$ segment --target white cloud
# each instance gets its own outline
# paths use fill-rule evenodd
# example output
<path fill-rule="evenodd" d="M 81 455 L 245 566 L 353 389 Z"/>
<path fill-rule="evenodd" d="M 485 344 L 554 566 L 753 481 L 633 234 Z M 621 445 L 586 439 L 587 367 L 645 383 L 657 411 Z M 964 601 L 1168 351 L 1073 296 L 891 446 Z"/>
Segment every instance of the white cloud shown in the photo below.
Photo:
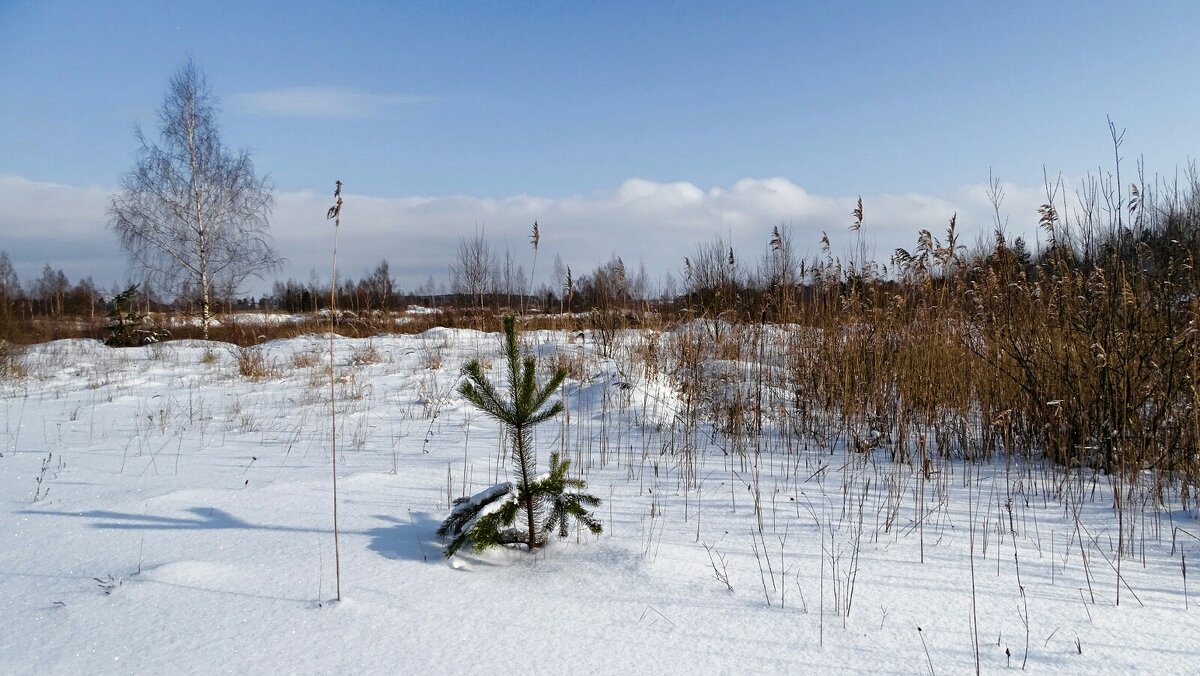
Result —
<path fill-rule="evenodd" d="M 62 268 L 73 282 L 91 275 L 102 286 L 125 280 L 125 258 L 114 237 L 105 228 L 111 190 L 97 186 L 80 187 L 48 182 L 41 182 L 10 174 L 0 174 L 0 249 L 8 253 L 23 284 L 27 285 L 48 262 L 56 269 Z"/>
<path fill-rule="evenodd" d="M 111 190 L 96 186 L 79 187 L 49 182 L 41 182 L 10 174 L 0 174 L 0 193 L 6 220 L 10 219 L 20 226 L 12 230 L 13 234 L 31 235 L 33 231 L 46 232 L 65 239 L 91 231 L 98 224 L 102 226 L 105 221 Z"/>
<path fill-rule="evenodd" d="M 557 254 L 580 275 L 616 254 L 632 266 L 643 261 L 651 275 L 659 278 L 669 270 L 678 276 L 683 260 L 705 239 L 719 237 L 731 241 L 739 258 L 750 265 L 765 252 L 774 225 L 789 224 L 799 251 L 817 254 L 822 230 L 830 233 L 835 255 L 845 255 L 854 245 L 854 237 L 848 230 L 858 196 L 816 196 L 786 178 L 742 179 L 732 186 L 704 189 L 687 182 L 660 183 L 633 178 L 612 189 L 554 199 L 525 195 L 494 199 L 465 196 L 382 198 L 346 194 L 339 244 L 339 267 L 352 277 L 362 276 L 385 257 L 404 288 L 412 289 L 431 275 L 443 281 L 458 240 L 481 229 L 493 248 L 503 253 L 506 242 L 516 261 L 528 271 L 533 261 L 527 238 L 534 219 L 540 223 L 541 242 L 536 283 L 548 281 L 551 260 Z M 940 236 L 951 216 L 957 212 L 962 241 L 970 243 L 977 234 L 990 236 L 990 206 L 970 199 L 970 188 L 954 199 L 918 194 L 863 195 L 866 216 L 863 234 L 869 250 L 885 262 L 897 246 L 912 247 L 919 228 L 928 228 Z M 292 260 L 288 273 L 303 281 L 312 269 L 325 276 L 332 234 L 322 218 L 329 198 L 305 193 L 279 193 L 274 232 L 281 251 Z"/>
<path fill-rule="evenodd" d="M 1007 181 L 999 183 L 1001 199 L 999 221 L 1010 240 L 1019 236 L 1024 237 L 1032 249 L 1040 233 L 1035 226 L 1038 220 L 1038 207 L 1048 201 L 1045 186 L 1020 186 Z M 966 187 L 959 191 L 958 199 L 970 209 L 985 215 L 985 220 L 979 225 L 989 233 L 996 229 L 996 216 L 987 184 L 977 184 Z M 1057 195 L 1056 202 L 1062 205 L 1062 196 L 1065 190 Z M 1066 180 L 1064 178 L 1064 185 L 1073 185 Z M 1069 198 L 1068 203 L 1074 203 L 1074 198 Z"/>
<path fill-rule="evenodd" d="M 370 93 L 347 88 L 310 86 L 273 89 L 235 94 L 229 100 L 234 109 L 253 114 L 268 116 L 323 118 L 362 118 L 379 116 L 399 106 L 426 101 L 428 97 Z"/>
<path fill-rule="evenodd" d="M 580 275 L 616 254 L 635 267 L 641 260 L 655 279 L 670 270 L 678 276 L 682 261 L 703 240 L 717 236 L 731 241 L 740 260 L 749 265 L 764 253 L 774 225 L 790 224 L 798 250 L 816 255 L 822 230 L 830 233 L 835 255 L 844 255 L 856 245 L 848 228 L 858 196 L 815 195 L 785 178 L 746 179 L 727 187 L 702 188 L 687 182 L 661 183 L 633 178 L 611 189 L 560 198 L 519 195 L 498 199 L 467 196 L 412 196 L 388 198 L 346 193 L 339 243 L 339 268 L 346 277 L 359 278 L 386 258 L 403 289 L 413 289 L 430 276 L 444 282 L 459 238 L 473 235 L 478 227 L 502 256 L 506 241 L 517 263 L 529 270 L 533 262 L 527 239 L 533 220 L 538 220 L 542 237 L 535 282 L 546 282 L 556 253 Z M 90 274 L 104 286 L 125 280 L 126 266 L 113 235 L 104 228 L 110 189 L 37 182 L 0 174 L 0 249 L 7 249 L 24 283 L 47 262 L 74 280 Z M 918 194 L 863 195 L 865 218 L 862 232 L 869 253 L 884 262 L 896 246 L 912 247 L 918 229 L 927 228 L 940 236 L 952 214 L 957 213 L 962 242 L 971 243 L 977 235 L 990 239 L 993 217 L 982 186 L 971 184 L 949 198 Z M 306 281 L 314 269 L 321 280 L 328 277 L 333 225 L 324 219 L 331 195 L 279 191 L 271 228 L 278 252 L 290 261 L 279 277 Z M 1009 233 L 1028 235 L 1036 218 L 1037 190 L 1008 185 L 1005 211 L 1012 215 Z M 270 281 L 253 283 L 247 292 L 258 294 L 269 289 Z"/>

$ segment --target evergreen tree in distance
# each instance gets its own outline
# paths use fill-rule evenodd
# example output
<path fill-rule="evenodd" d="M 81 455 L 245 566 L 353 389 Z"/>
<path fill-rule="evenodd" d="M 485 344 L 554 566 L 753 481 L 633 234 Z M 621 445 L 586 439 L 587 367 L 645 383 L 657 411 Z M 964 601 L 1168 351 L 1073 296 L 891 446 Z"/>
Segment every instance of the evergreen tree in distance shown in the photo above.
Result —
<path fill-rule="evenodd" d="M 570 462 L 556 453 L 551 455 L 549 474 L 535 476 L 537 463 L 532 438 L 533 427 L 554 417 L 564 409 L 561 400 L 549 405 L 549 398 L 558 390 L 566 376 L 566 370 L 560 366 L 545 385 L 538 387 L 535 376 L 536 359 L 533 355 L 520 356 L 515 316 L 507 315 L 503 319 L 505 356 L 507 363 L 510 391 L 505 398 L 487 377 L 479 360 L 473 360 L 465 368 L 466 381 L 459 387 L 459 393 L 473 405 L 508 428 L 516 481 L 496 484 L 472 496 L 456 500 L 451 513 L 436 532 L 439 537 L 452 539 L 444 552 L 448 558 L 469 542 L 477 552 L 498 545 L 523 544 L 531 551 L 545 544 L 545 535 L 556 530 L 561 538 L 568 535 L 568 519 L 573 518 L 596 534 L 603 529 L 587 509 L 601 503 L 597 497 L 582 492 L 586 487 L 584 480 L 569 477 Z"/>

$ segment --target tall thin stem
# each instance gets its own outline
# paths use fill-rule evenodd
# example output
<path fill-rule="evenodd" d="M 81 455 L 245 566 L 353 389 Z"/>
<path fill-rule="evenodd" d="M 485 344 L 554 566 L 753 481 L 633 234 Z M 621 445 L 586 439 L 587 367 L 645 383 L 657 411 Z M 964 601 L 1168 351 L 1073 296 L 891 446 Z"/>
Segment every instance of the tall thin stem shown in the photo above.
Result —
<path fill-rule="evenodd" d="M 533 258 L 529 281 L 529 296 L 533 296 L 535 282 L 537 255 L 539 247 L 540 237 L 539 227 L 537 221 L 534 222 L 530 239 L 533 250 Z M 524 314 L 525 308 L 525 299 L 523 296 L 522 301 L 522 314 Z"/>
<path fill-rule="evenodd" d="M 335 564 L 336 598 L 341 601 L 340 580 L 340 558 L 337 489 L 336 419 L 336 385 L 334 363 L 334 345 L 337 293 L 337 268 L 336 261 L 338 232 L 340 228 L 340 213 L 342 205 L 341 189 L 342 183 L 338 179 L 335 190 L 336 203 L 327 214 L 327 218 L 334 218 L 335 224 L 332 257 L 331 282 L 331 295 L 329 315 L 330 326 L 329 333 L 329 377 L 331 401 L 331 444 L 333 503 L 333 527 L 335 550 Z"/>

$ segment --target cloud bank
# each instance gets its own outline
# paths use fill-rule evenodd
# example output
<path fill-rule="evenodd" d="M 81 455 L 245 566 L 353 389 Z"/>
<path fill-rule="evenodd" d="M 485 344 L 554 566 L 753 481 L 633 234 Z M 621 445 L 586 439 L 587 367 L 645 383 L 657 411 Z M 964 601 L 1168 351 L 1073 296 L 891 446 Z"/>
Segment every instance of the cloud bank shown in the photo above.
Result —
<path fill-rule="evenodd" d="M 541 241 L 534 282 L 548 282 L 555 254 L 580 275 L 618 254 L 633 269 L 643 262 L 652 280 L 661 280 L 668 271 L 678 277 L 684 259 L 703 241 L 717 236 L 731 242 L 740 261 L 751 266 L 766 250 L 773 226 L 788 225 L 799 253 L 816 256 L 822 232 L 829 232 L 835 255 L 845 255 L 854 245 L 854 235 L 847 230 L 858 195 L 833 196 L 813 194 L 786 178 L 746 178 L 726 187 L 702 188 L 687 182 L 658 182 L 631 178 L 615 188 L 555 199 L 524 194 L 497 199 L 468 196 L 382 197 L 356 194 L 348 177 L 339 243 L 339 268 L 343 276 L 360 278 L 386 258 L 402 289 L 412 290 L 431 277 L 444 283 L 459 239 L 481 232 L 502 258 L 506 246 L 528 275 L 533 263 L 527 238 L 534 220 L 540 224 Z M 25 284 L 47 263 L 66 272 L 72 281 L 90 275 L 104 287 L 127 279 L 126 263 L 113 235 L 105 228 L 110 189 L 37 182 L 18 176 L 0 175 L 0 201 L 9 208 L 0 211 L 0 250 L 7 250 Z M 865 218 L 862 232 L 869 254 L 884 262 L 897 246 L 911 247 L 921 227 L 940 235 L 955 212 L 964 243 L 978 236 L 991 237 L 993 218 L 984 185 L 969 185 L 947 197 L 918 194 L 863 195 Z M 278 253 L 290 259 L 278 278 L 327 279 L 334 226 L 324 218 L 333 196 L 325 193 L 279 191 L 271 226 Z M 1003 212 L 1010 215 L 1009 233 L 1031 237 L 1040 191 L 1007 184 Z M 272 279 L 251 283 L 245 291 L 257 295 L 269 290 Z"/>
<path fill-rule="evenodd" d="M 362 118 L 377 117 L 399 106 L 425 101 L 427 97 L 370 93 L 348 88 L 308 86 L 265 90 L 235 94 L 228 99 L 234 109 L 247 113 L 266 116 L 334 119 L 341 118 Z"/>

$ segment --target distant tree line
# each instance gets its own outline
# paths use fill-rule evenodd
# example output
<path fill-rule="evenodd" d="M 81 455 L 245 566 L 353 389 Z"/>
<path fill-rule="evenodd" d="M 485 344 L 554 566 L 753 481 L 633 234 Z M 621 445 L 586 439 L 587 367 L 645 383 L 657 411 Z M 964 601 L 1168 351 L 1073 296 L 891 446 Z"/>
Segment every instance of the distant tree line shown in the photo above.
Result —
<path fill-rule="evenodd" d="M 389 262 L 385 259 L 369 274 L 359 280 L 345 279 L 338 284 L 337 305 L 340 310 L 363 314 L 384 313 L 405 310 L 411 299 L 403 294 L 392 275 Z M 275 282 L 269 295 L 263 297 L 258 304 L 259 308 L 292 313 L 315 312 L 328 309 L 331 298 L 329 282 L 317 279 L 315 271 L 306 284 L 293 279 Z"/>
<path fill-rule="evenodd" d="M 91 317 L 104 316 L 106 300 L 116 294 L 116 290 L 101 290 L 90 276 L 72 284 L 61 269 L 56 270 L 47 263 L 40 274 L 23 286 L 6 251 L 0 251 L 0 321 L 5 325 L 38 317 Z"/>

